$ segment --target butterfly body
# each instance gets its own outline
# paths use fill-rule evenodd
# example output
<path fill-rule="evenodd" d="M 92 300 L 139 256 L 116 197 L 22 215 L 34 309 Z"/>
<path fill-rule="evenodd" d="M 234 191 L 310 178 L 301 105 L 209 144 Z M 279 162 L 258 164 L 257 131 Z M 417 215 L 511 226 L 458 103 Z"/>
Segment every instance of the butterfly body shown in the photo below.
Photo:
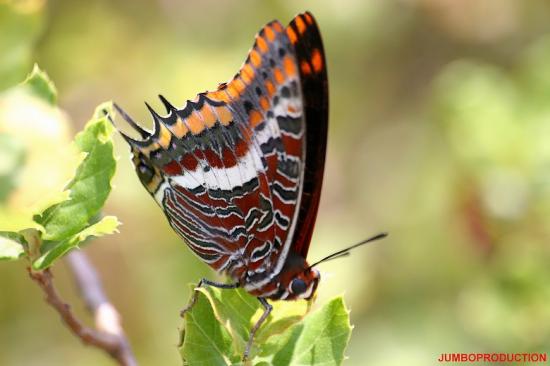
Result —
<path fill-rule="evenodd" d="M 149 107 L 154 119 L 153 132 L 144 131 L 123 112 L 123 116 L 141 136 L 143 140 L 135 140 L 123 134 L 133 153 L 132 159 L 141 182 L 162 208 L 171 226 L 198 257 L 217 271 L 224 273 L 254 296 L 278 300 L 309 298 L 315 293 L 320 274 L 308 266 L 306 258 L 317 211 L 323 175 L 328 119 L 328 88 L 324 52 L 318 28 L 311 14 L 306 12 L 297 16 L 285 29 L 277 20 L 269 23 L 259 32 L 244 64 L 232 80 L 219 85 L 217 90 L 201 94 L 178 109 L 161 96 L 168 113 L 162 117 Z"/>

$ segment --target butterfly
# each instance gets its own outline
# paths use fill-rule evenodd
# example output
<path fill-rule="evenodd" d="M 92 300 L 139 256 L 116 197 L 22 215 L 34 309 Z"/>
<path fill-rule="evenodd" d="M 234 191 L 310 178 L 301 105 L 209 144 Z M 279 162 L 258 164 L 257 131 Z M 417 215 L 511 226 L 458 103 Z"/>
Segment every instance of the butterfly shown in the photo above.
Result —
<path fill-rule="evenodd" d="M 220 283 L 204 279 L 197 284 L 228 288 L 241 287 L 259 300 L 265 310 L 251 331 L 244 358 L 248 356 L 254 335 L 273 309 L 268 300 L 310 299 L 315 293 L 321 276 L 314 266 L 324 261 L 346 255 L 351 248 L 381 238 L 382 234 L 331 255 L 312 265 L 306 261 L 319 205 L 323 177 L 327 140 L 329 99 L 326 60 L 319 28 L 311 12 L 298 14 L 285 28 L 278 20 L 268 23 L 258 33 L 245 61 L 233 79 L 218 86 L 217 90 L 200 93 L 181 108 L 174 107 L 166 98 L 159 96 L 167 111 L 162 117 L 146 103 L 153 118 L 153 132 L 143 129 L 119 107 L 115 105 L 118 112 L 141 137 L 138 141 L 121 132 L 131 149 L 133 163 L 140 181 L 164 211 L 170 225 L 196 255 L 215 270 L 225 274 L 231 279 L 232 283 Z M 195 294 L 188 308 L 197 300 Z"/>

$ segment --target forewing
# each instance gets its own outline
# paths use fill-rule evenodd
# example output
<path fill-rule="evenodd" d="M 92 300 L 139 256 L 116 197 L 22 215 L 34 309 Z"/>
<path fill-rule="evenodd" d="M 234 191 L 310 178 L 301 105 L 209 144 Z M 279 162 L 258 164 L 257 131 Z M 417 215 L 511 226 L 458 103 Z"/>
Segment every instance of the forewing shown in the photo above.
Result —
<path fill-rule="evenodd" d="M 305 119 L 305 155 L 302 193 L 296 223 L 292 238 L 292 250 L 306 259 L 311 239 L 319 205 L 324 170 L 328 125 L 328 107 L 329 101 L 326 62 L 323 45 L 319 29 L 314 18 L 311 13 L 307 12 L 295 17 L 286 29 L 287 34 L 295 51 L 301 83 L 301 92 L 303 100 L 303 111 Z"/>

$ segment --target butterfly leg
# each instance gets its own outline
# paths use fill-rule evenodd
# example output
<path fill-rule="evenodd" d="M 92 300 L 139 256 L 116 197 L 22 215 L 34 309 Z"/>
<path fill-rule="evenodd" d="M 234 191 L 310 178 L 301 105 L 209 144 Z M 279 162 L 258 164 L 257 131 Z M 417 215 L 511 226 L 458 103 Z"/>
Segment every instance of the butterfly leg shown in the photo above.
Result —
<path fill-rule="evenodd" d="M 195 288 L 191 299 L 189 303 L 185 308 L 180 311 L 180 317 L 184 317 L 185 313 L 191 309 L 195 304 L 197 300 L 198 296 L 198 292 L 196 290 L 204 285 L 212 286 L 217 288 L 226 289 L 234 289 L 240 287 L 240 285 L 238 282 L 229 284 L 212 281 L 204 278 L 199 281 L 199 282 Z"/>
<path fill-rule="evenodd" d="M 266 298 L 258 297 L 258 299 L 265 309 L 262 315 L 251 330 L 248 342 L 247 342 L 245 350 L 243 356 L 243 363 L 248 358 L 253 341 L 254 337 L 256 333 L 263 323 L 267 318 L 271 312 L 273 308 L 267 301 Z"/>

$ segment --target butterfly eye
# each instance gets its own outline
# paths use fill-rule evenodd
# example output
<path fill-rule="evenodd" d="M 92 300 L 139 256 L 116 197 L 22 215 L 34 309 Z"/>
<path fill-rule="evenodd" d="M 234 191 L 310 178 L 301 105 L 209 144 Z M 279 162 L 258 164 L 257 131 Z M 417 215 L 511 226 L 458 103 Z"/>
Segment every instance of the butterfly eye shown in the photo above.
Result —
<path fill-rule="evenodd" d="M 296 278 L 292 280 L 290 287 L 290 289 L 293 294 L 300 294 L 304 293 L 307 289 L 307 287 L 306 283 L 302 279 Z"/>
<path fill-rule="evenodd" d="M 137 170 L 138 176 L 141 181 L 146 184 L 150 182 L 152 180 L 154 173 L 153 169 L 149 166 L 143 163 L 140 163 L 137 168 Z"/>

